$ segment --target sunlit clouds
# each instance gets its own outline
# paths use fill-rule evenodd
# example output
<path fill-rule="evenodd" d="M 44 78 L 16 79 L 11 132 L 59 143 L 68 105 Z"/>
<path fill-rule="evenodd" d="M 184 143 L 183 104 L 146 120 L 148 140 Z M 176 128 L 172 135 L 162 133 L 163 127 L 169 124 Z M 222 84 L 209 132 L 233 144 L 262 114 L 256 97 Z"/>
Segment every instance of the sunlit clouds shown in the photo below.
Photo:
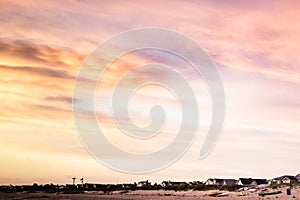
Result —
<path fill-rule="evenodd" d="M 80 176 L 91 182 L 116 182 L 116 179 L 123 182 L 132 182 L 148 178 L 152 182 L 165 180 L 202 180 L 211 176 L 230 177 L 237 178 L 238 176 L 269 177 L 285 173 L 294 174 L 299 173 L 300 127 L 300 96 L 298 92 L 300 88 L 300 23 L 300 5 L 298 1 L 244 2 L 234 0 L 222 1 L 129 1 L 82 1 L 70 0 L 62 2 L 52 1 L 26 1 L 22 2 L 0 1 L 0 129 L 1 163 L 0 184 L 45 183 L 62 183 L 71 182 L 72 175 Z M 155 173 L 142 175 L 132 175 L 119 173 L 101 165 L 87 152 L 81 143 L 74 125 L 72 106 L 78 106 L 86 112 L 92 112 L 90 105 L 85 105 L 84 90 L 80 99 L 73 99 L 74 84 L 79 70 L 85 59 L 100 43 L 120 32 L 139 27 L 159 27 L 172 29 L 184 34 L 201 45 L 215 62 L 223 82 L 226 96 L 226 118 L 221 138 L 211 155 L 203 160 L 198 160 L 199 153 L 208 129 L 211 117 L 211 108 L 210 95 L 202 78 L 197 76 L 192 67 L 175 56 L 164 52 L 146 50 L 125 55 L 114 62 L 98 84 L 95 95 L 95 109 L 99 122 L 114 145 L 135 153 L 152 152 L 166 145 L 173 139 L 180 122 L 180 106 L 172 92 L 157 86 L 144 87 L 133 95 L 129 108 L 133 122 L 141 126 L 145 126 L 150 123 L 149 110 L 154 104 L 164 105 L 169 116 L 162 133 L 148 141 L 139 141 L 122 134 L 114 122 L 109 98 L 120 78 L 129 71 L 149 63 L 159 63 L 169 65 L 182 74 L 192 87 L 197 96 L 200 114 L 199 127 L 194 143 L 184 156 L 171 166 Z M 161 71 L 145 71 L 134 72 L 125 86 L 135 88 L 135 82 L 154 76 L 165 80 L 169 77 Z M 97 64 L 84 79 L 87 85 L 97 82 L 93 73 L 97 72 Z M 99 56 L 99 63 L 107 57 Z M 88 129 L 89 119 L 85 118 Z"/>

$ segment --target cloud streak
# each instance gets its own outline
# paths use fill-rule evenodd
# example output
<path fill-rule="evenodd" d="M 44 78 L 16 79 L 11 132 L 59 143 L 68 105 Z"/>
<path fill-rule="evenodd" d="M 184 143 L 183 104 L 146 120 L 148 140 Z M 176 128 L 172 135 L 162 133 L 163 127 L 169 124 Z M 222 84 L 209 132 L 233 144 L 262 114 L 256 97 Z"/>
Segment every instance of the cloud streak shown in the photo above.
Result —
<path fill-rule="evenodd" d="M 18 72 L 16 73 L 20 72 L 24 74 L 29 74 L 38 76 L 42 76 L 46 77 L 62 79 L 75 79 L 76 76 L 73 75 L 68 72 L 63 70 L 47 68 L 39 67 L 20 66 L 6 66 L 0 65 L 0 70 L 7 73 Z"/>

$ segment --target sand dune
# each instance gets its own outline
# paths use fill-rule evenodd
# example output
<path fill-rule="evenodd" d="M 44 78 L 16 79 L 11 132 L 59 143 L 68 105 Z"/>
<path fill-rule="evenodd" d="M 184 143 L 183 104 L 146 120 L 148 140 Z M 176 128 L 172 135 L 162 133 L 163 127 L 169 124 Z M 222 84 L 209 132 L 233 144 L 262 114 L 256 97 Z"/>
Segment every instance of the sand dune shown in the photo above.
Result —
<path fill-rule="evenodd" d="M 103 193 L 91 192 L 84 194 L 57 194 L 35 193 L 0 193 L 0 200 L 19 200 L 24 199 L 47 200 L 52 200 L 56 199 L 65 200 L 84 200 L 82 199 L 90 200 L 94 199 L 113 200 L 118 200 L 122 199 L 131 200 L 136 200 L 140 199 L 153 200 L 159 199 L 160 200 L 173 200 L 177 199 L 192 200 L 205 200 L 224 199 L 222 200 L 233 199 L 245 200 L 256 199 L 266 199 L 270 200 L 275 199 L 283 200 L 294 199 L 300 199 L 300 189 L 292 189 L 292 195 L 288 196 L 285 192 L 285 188 L 281 188 L 282 193 L 280 194 L 261 197 L 258 195 L 258 191 L 256 192 L 244 192 L 244 196 L 239 196 L 240 192 L 231 192 L 223 191 L 229 196 L 223 197 L 212 197 L 208 196 L 208 195 L 218 191 L 179 191 L 181 192 L 159 190 L 155 191 L 144 191 L 140 190 L 136 191 L 131 191 L 124 193 L 124 191 L 116 191 L 108 195 Z"/>

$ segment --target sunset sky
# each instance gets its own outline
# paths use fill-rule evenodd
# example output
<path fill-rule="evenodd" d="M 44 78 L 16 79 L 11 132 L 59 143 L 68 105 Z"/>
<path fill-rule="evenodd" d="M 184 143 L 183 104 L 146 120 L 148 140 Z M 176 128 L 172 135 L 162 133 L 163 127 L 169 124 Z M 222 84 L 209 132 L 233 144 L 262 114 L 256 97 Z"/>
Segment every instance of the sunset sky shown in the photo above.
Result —
<path fill-rule="evenodd" d="M 285 174 L 300 174 L 300 56 L 300 4 L 298 0 L 282 1 L 244 1 L 232 0 L 192 1 L 113 1 L 81 1 L 77 0 L 55 1 L 12 1 L 0 0 L 0 7 L 0 117 L 0 184 L 71 183 L 73 175 L 79 178 L 83 177 L 88 182 L 114 183 L 119 182 L 133 182 L 147 179 L 153 182 L 160 182 L 164 180 L 204 180 L 210 177 L 254 177 L 269 178 Z M 200 116 L 198 132 L 194 142 L 188 151 L 174 164 L 154 173 L 135 175 L 115 171 L 96 161 L 85 149 L 77 133 L 72 110 L 73 89 L 78 72 L 85 59 L 98 45 L 114 35 L 127 30 L 141 27 L 158 27 L 171 29 L 184 34 L 199 44 L 214 61 L 224 84 L 226 99 L 226 116 L 221 137 L 211 154 L 203 160 L 199 160 L 199 155 L 211 118 L 211 104 L 209 94 L 202 79 L 195 77 L 193 71 L 186 70 L 187 66 L 181 61 L 162 52 L 148 51 L 127 55 L 113 64 L 104 79 L 105 84 L 97 88 L 95 99 L 99 102 L 112 91 L 113 86 L 131 67 L 152 62 L 166 62 L 182 72 L 197 94 Z M 168 144 L 173 138 L 178 126 L 177 115 L 180 109 L 171 93 L 156 86 L 150 86 L 140 91 L 132 101 L 132 121 L 143 126 L 149 123 L 148 109 L 153 105 L 159 104 L 165 106 L 170 118 L 162 133 L 152 140 L 140 141 L 119 133 L 109 110 L 108 102 L 99 103 L 95 107 L 107 137 L 118 147 L 134 153 L 152 152 Z M 166 78 L 162 73 L 143 71 L 132 78 L 146 78 L 150 76 L 157 76 L 162 79 Z M 78 105 L 84 106 L 84 102 L 77 101 Z"/>

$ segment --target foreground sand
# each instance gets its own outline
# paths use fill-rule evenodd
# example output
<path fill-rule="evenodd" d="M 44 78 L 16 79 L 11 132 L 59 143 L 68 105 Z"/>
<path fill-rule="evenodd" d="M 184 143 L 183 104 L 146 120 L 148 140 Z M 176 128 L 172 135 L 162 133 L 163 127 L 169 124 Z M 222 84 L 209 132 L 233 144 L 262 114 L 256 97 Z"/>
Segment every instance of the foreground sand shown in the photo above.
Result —
<path fill-rule="evenodd" d="M 281 188 L 282 193 L 280 194 L 262 197 L 258 197 L 258 192 L 252 192 L 254 193 L 246 192 L 245 195 L 247 196 L 238 196 L 240 192 L 225 192 L 229 195 L 226 197 L 212 197 L 206 196 L 216 191 L 182 191 L 178 192 L 172 191 L 165 191 L 161 190 L 157 191 L 140 191 L 142 190 L 135 191 L 130 191 L 125 194 L 121 194 L 121 191 L 117 191 L 109 195 L 105 195 L 101 193 L 91 192 L 84 194 L 56 194 L 34 193 L 0 193 L 0 199 L 2 200 L 6 199 L 13 200 L 23 200 L 27 199 L 44 200 L 52 200 L 56 199 L 63 200 L 84 200 L 82 199 L 90 200 L 94 199 L 113 200 L 121 200 L 119 199 L 134 200 L 142 199 L 149 200 L 173 200 L 177 199 L 192 200 L 210 200 L 221 199 L 225 200 L 230 199 L 248 200 L 253 199 L 255 200 L 262 199 L 270 200 L 275 199 L 279 200 L 298 199 L 300 200 L 300 188 L 292 190 L 292 196 L 287 196 L 285 192 L 285 188 Z"/>

